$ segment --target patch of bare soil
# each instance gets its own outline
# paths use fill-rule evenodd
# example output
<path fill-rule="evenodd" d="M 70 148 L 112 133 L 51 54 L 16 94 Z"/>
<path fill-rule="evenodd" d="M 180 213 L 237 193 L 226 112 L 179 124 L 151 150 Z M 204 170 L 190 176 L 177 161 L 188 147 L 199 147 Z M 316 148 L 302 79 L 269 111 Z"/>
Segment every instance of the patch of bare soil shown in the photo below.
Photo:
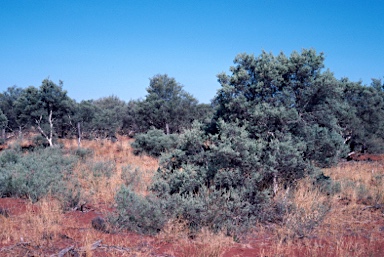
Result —
<path fill-rule="evenodd" d="M 26 230 L 24 224 L 34 222 L 31 217 L 44 217 L 44 212 L 48 212 L 51 210 L 42 210 L 38 204 L 32 204 L 28 201 L 14 198 L 0 198 L 0 209 L 4 211 L 0 216 L 1 226 L 3 230 L 0 236 L 0 256 L 165 256 L 162 251 L 163 246 L 152 237 L 146 236 L 142 236 L 132 233 L 98 231 L 92 227 L 92 220 L 98 217 L 103 217 L 107 210 L 101 208 L 97 209 L 91 206 L 87 206 L 83 211 L 71 211 L 61 214 L 58 230 L 44 235 L 44 228 L 41 229 L 42 233 L 36 237 L 32 236 L 34 228 L 29 228 L 31 237 L 24 231 L 19 234 L 17 230 Z M 50 225 L 35 223 L 30 225 L 39 226 Z M 45 228 L 49 232 L 49 227 Z M 24 232 L 28 235 L 24 236 Z M 3 231 L 7 229 L 10 231 Z"/>
<path fill-rule="evenodd" d="M 369 154 L 357 153 L 353 153 L 355 154 L 351 154 L 348 159 L 350 160 L 357 161 L 384 161 L 384 155 L 378 154 Z"/>

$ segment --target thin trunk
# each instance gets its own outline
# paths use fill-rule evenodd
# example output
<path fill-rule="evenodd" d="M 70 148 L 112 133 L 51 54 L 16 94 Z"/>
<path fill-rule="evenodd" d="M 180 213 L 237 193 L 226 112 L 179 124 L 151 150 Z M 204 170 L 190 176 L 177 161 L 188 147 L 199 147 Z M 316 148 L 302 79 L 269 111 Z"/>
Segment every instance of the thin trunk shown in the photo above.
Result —
<path fill-rule="evenodd" d="M 169 125 L 170 124 L 166 123 L 166 134 L 169 135 L 170 134 Z"/>
<path fill-rule="evenodd" d="M 19 139 L 22 139 L 22 126 L 19 126 L 19 136 L 18 134 Z"/>
<path fill-rule="evenodd" d="M 50 137 L 48 141 L 49 141 L 50 146 L 53 146 L 52 140 L 53 136 L 53 124 L 52 115 L 52 111 L 51 109 L 49 115 L 48 119 L 49 117 L 50 131 Z"/>
<path fill-rule="evenodd" d="M 6 137 L 5 132 L 5 128 L 3 128 L 2 131 L 2 138 L 5 143 Z"/>
<path fill-rule="evenodd" d="M 77 123 L 78 135 L 78 147 L 82 146 L 81 145 L 81 127 L 80 122 Z"/>
<path fill-rule="evenodd" d="M 36 120 L 37 125 L 38 125 L 37 127 L 41 134 L 45 137 L 48 142 L 51 148 L 53 145 L 53 124 L 52 115 L 52 111 L 51 109 L 48 117 L 48 121 L 50 125 L 50 129 L 49 136 L 45 133 L 41 127 L 41 123 L 42 117 L 41 115 L 39 120 Z"/>
<path fill-rule="evenodd" d="M 274 196 L 276 196 L 279 189 L 278 185 L 277 178 L 276 174 L 274 174 L 273 181 L 273 188 Z"/>

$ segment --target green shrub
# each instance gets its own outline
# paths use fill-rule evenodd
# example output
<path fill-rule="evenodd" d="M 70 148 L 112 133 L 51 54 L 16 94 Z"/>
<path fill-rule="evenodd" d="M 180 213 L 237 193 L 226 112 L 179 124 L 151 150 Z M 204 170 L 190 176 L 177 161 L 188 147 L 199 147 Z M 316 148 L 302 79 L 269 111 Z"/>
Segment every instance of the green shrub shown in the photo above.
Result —
<path fill-rule="evenodd" d="M 156 129 L 150 129 L 146 133 L 135 136 L 135 141 L 131 144 L 134 149 L 134 153 L 138 155 L 139 154 L 145 153 L 151 156 L 157 157 L 161 155 L 162 153 L 167 152 L 175 148 L 178 136 L 174 134 L 166 135 L 162 130 Z"/>
<path fill-rule="evenodd" d="M 74 150 L 74 155 L 78 156 L 80 159 L 84 160 L 88 157 L 93 155 L 93 153 L 94 153 L 92 149 L 83 148 L 79 147 L 80 148 L 76 148 L 75 152 Z"/>
<path fill-rule="evenodd" d="M 45 149 L 41 149 L 22 155 L 17 155 L 14 150 L 7 150 L 1 153 L 0 158 L 1 162 L 0 171 L 0 196 L 13 196 L 31 199 L 34 202 L 49 194 L 61 200 L 65 208 L 69 208 L 76 205 L 80 197 L 80 186 L 72 175 L 72 171 L 77 159 L 71 156 L 64 156 L 62 150 L 57 148 L 49 148 Z"/>
<path fill-rule="evenodd" d="M 297 180 L 306 176 L 312 170 L 310 165 L 302 159 L 299 143 L 292 144 L 293 139 L 289 136 L 269 140 L 257 139 L 252 139 L 244 126 L 218 121 L 217 133 L 213 135 L 205 133 L 201 124 L 195 123 L 192 128 L 179 136 L 177 148 L 162 156 L 159 169 L 155 176 L 151 189 L 155 196 L 164 201 L 165 213 L 170 213 L 178 218 L 180 217 L 188 221 L 191 227 L 198 229 L 205 226 L 218 230 L 226 228 L 230 233 L 235 233 L 262 218 L 263 209 L 268 203 L 271 197 L 274 177 L 283 185 L 290 186 Z"/>
<path fill-rule="evenodd" d="M 0 158 L 0 167 L 3 167 L 10 164 L 14 164 L 18 162 L 20 158 L 20 152 L 14 149 L 8 149 L 2 152 L 1 151 Z"/>
<path fill-rule="evenodd" d="M 35 148 L 36 147 L 44 148 L 49 146 L 49 142 L 48 144 L 46 137 L 45 139 L 42 135 L 37 135 L 32 138 L 32 142 Z"/>
<path fill-rule="evenodd" d="M 128 187 L 122 186 L 116 196 L 117 209 L 115 213 L 108 218 L 110 222 L 121 229 L 125 229 L 142 234 L 155 234 L 161 230 L 165 223 L 167 217 L 163 213 L 160 202 L 157 199 L 149 197 L 143 197 L 136 194 Z"/>

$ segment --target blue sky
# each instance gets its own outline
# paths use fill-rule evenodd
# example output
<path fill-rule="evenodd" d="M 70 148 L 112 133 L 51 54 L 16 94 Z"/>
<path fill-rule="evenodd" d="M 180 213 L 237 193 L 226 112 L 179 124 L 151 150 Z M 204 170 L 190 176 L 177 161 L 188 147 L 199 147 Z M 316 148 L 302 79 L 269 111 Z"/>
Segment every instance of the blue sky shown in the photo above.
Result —
<path fill-rule="evenodd" d="M 369 84 L 371 78 L 384 78 L 384 1 L 374 0 L 349 1 L 335 0 L 282 0 L 226 1 L 140 0 L 110 1 L 54 0 L 0 0 L 0 92 L 13 85 L 25 88 L 31 85 L 39 87 L 42 80 L 48 77 L 55 82 L 64 81 L 64 88 L 70 96 L 78 101 L 115 95 L 126 101 L 145 97 L 150 78 L 157 74 L 167 74 L 183 85 L 185 90 L 193 95 L 201 102 L 208 103 L 214 96 L 219 86 L 216 75 L 223 71 L 227 72 L 237 54 L 245 52 L 259 55 L 263 49 L 276 55 L 282 50 L 288 56 L 293 50 L 300 51 L 304 48 L 313 48 L 325 54 L 325 64 L 338 78 L 347 77 L 354 81 L 362 80 L 364 84 Z"/>

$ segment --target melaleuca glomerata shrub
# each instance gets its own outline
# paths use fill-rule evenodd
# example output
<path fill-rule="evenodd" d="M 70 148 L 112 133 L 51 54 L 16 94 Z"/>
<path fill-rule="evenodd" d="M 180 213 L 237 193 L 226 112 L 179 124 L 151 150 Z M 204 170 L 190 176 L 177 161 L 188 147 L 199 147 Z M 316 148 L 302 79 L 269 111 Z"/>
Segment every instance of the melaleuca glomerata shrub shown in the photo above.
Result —
<path fill-rule="evenodd" d="M 270 200 L 273 194 L 273 184 L 274 178 L 281 185 L 289 186 L 312 171 L 310 166 L 302 157 L 302 144 L 288 135 L 283 135 L 268 140 L 251 138 L 245 127 L 235 123 L 226 123 L 219 120 L 216 134 L 206 134 L 200 123 L 194 123 L 191 130 L 187 130 L 179 136 L 178 145 L 174 150 L 162 155 L 159 169 L 155 176 L 151 189 L 153 194 L 164 201 L 165 212 L 188 221 L 191 226 L 198 229 L 204 226 L 217 230 L 225 228 L 233 232 L 246 227 L 250 224 L 258 220 L 264 207 Z"/>

